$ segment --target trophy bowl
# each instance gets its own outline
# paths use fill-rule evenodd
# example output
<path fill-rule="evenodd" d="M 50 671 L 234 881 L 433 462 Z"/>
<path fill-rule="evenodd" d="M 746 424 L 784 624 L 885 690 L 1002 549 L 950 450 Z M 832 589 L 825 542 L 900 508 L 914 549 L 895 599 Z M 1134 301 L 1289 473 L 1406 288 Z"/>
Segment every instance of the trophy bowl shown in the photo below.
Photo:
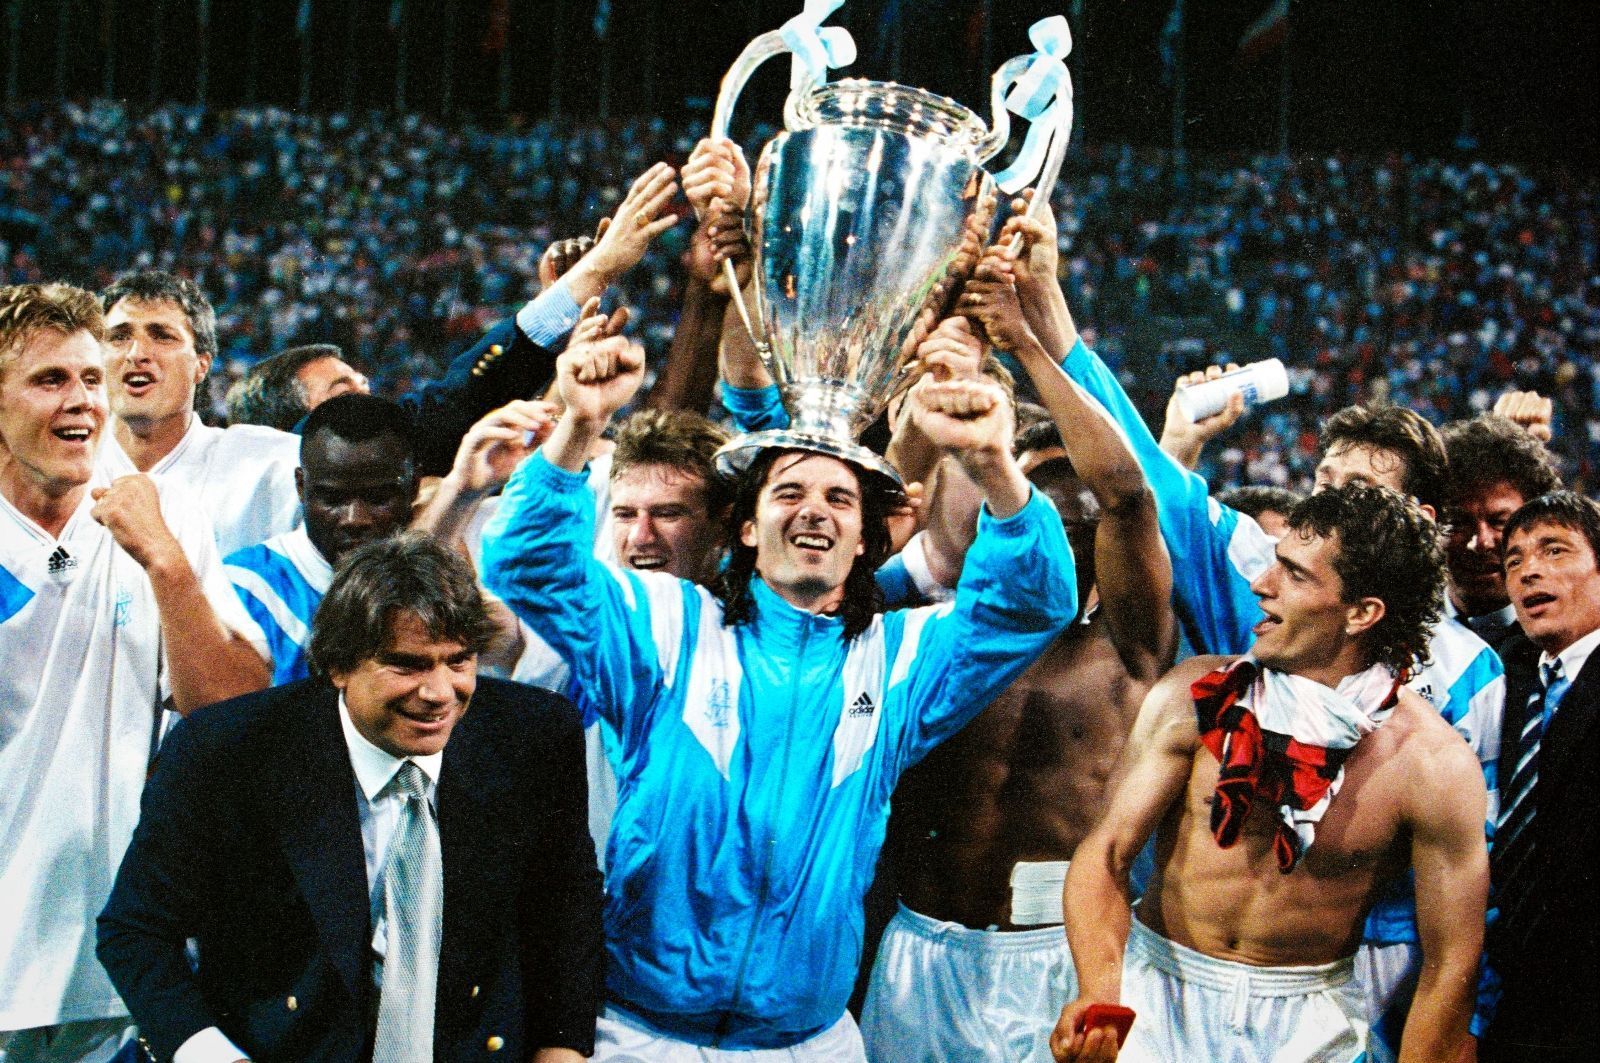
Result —
<path fill-rule="evenodd" d="M 917 348 L 943 317 L 983 254 L 998 202 L 998 184 L 983 165 L 1003 149 L 1011 132 L 1003 95 L 1026 71 L 1031 59 L 1019 56 L 994 75 L 994 128 L 961 103 L 921 89 L 885 82 L 797 77 L 785 106 L 785 129 L 765 146 L 755 169 L 749 224 L 754 251 L 753 314 L 735 287 L 735 300 L 791 418 L 789 428 L 739 436 L 718 452 L 718 469 L 736 474 L 768 446 L 828 452 L 900 483 L 894 468 L 855 440 L 910 383 Z M 756 65 L 788 48 L 774 33 L 755 40 L 725 79 L 711 134 L 725 137 L 732 104 Z M 1066 138 L 1061 135 L 1048 174 L 1053 184 Z"/>

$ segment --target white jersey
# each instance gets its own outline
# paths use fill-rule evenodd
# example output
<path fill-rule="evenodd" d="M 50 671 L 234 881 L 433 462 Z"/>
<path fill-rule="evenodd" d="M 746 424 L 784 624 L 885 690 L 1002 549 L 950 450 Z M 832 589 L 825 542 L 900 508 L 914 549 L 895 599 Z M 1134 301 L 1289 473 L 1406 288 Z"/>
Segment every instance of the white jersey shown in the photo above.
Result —
<path fill-rule="evenodd" d="M 138 817 L 140 796 L 160 727 L 169 680 L 153 589 L 143 568 L 89 514 L 94 502 L 88 492 L 57 540 L 0 497 L 0 835 L 0 1030 L 17 1030 L 128 1014 L 95 957 L 95 923 Z M 242 632 L 250 625 L 223 572 L 210 525 L 193 498 L 169 484 L 158 484 L 163 513 L 222 623 Z M 113 474 L 101 464 L 89 486 L 107 485 Z"/>
<path fill-rule="evenodd" d="M 234 425 L 224 429 L 203 424 L 198 417 L 192 417 L 190 426 L 174 449 L 147 471 L 154 480 L 178 482 L 200 502 L 211 520 L 222 557 L 292 529 L 301 521 L 301 510 L 294 474 L 299 464 L 300 436 L 263 426 Z M 109 432 L 100 459 L 117 475 L 131 475 L 139 471 Z"/>

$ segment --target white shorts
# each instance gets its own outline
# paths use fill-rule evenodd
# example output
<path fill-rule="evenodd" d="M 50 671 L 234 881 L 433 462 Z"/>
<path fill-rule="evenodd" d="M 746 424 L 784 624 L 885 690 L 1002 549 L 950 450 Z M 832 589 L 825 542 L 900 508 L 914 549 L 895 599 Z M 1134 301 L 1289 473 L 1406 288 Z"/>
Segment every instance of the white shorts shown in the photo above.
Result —
<path fill-rule="evenodd" d="M 1121 1001 L 1138 1015 L 1118 1058 L 1120 1063 L 1350 1063 L 1363 1057 L 1369 1037 L 1360 994 L 1352 979 L 1352 959 L 1314 966 L 1260 967 L 1210 957 L 1161 937 L 1134 918 L 1124 959 Z"/>
<path fill-rule="evenodd" d="M 1366 1018 L 1372 1031 L 1368 1057 L 1374 1063 L 1392 1063 L 1397 1058 L 1400 1039 L 1421 969 L 1422 955 L 1420 945 L 1414 942 L 1401 942 L 1385 944 L 1363 942 L 1356 953 L 1354 979 L 1364 1001 Z"/>
<path fill-rule="evenodd" d="M 867 1063 L 860 1033 L 852 1016 L 847 1012 L 832 1027 L 795 1046 L 781 1049 L 730 1050 L 703 1047 L 667 1037 L 648 1029 L 622 1011 L 608 1005 L 603 1008 L 597 1022 L 595 1051 L 590 1063 Z"/>
<path fill-rule="evenodd" d="M 63 1023 L 51 1026 L 18 1031 L 0 1031 L 0 1063 L 105 1063 L 115 1057 L 121 1047 L 134 1036 L 135 1029 L 128 1017 L 112 1019 L 97 1019 Z"/>
<path fill-rule="evenodd" d="M 1076 995 L 1076 980 L 1063 929 L 1059 925 L 1024 931 L 978 931 L 956 924 L 933 920 L 901 905 L 886 929 L 874 964 L 862 1017 L 862 1034 L 872 1063 L 1051 1063 L 1048 1041 L 1063 1006 Z"/>

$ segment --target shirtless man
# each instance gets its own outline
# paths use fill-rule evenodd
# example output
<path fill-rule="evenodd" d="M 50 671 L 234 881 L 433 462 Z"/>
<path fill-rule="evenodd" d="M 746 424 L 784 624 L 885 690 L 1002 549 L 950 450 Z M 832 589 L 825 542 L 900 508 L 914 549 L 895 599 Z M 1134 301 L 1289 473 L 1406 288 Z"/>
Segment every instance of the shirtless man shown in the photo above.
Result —
<path fill-rule="evenodd" d="M 1067 933 L 1080 981 L 1079 996 L 1064 1009 L 1051 1043 L 1058 1061 L 1118 1059 L 1115 1033 L 1103 1025 L 1080 1034 L 1077 1024 L 1091 1004 L 1121 1002 L 1138 1013 L 1121 1058 L 1137 1060 L 1355 1060 L 1367 1049 L 1363 1003 L 1351 979 L 1366 914 L 1386 882 L 1414 870 L 1423 963 L 1398 1055 L 1402 1063 L 1459 1059 L 1465 1050 L 1489 883 L 1482 825 L 1488 797 L 1472 751 L 1432 707 L 1401 683 L 1422 652 L 1441 606 L 1445 572 L 1434 524 L 1417 508 L 1386 489 L 1349 484 L 1319 492 L 1296 507 L 1271 565 L 1252 584 L 1264 613 L 1250 657 L 1196 657 L 1174 669 L 1148 696 L 1118 767 L 1108 814 L 1077 850 L 1066 884 Z M 1129 867 L 1154 832 L 1157 875 L 1131 918 Z"/>
<path fill-rule="evenodd" d="M 1060 1008 L 1076 991 L 1062 933 L 1061 888 L 1072 852 L 1100 817 L 1110 773 L 1145 695 L 1171 661 L 1177 630 L 1170 604 L 1171 572 L 1150 492 L 1137 462 L 1106 414 L 1069 380 L 1025 323 L 1014 287 L 997 257 L 978 272 L 985 297 L 972 314 L 990 341 L 1017 356 L 1053 418 L 1032 426 L 1017 439 L 1018 462 L 1033 484 L 1055 503 L 1078 561 L 1079 601 L 1085 603 L 1075 623 L 979 717 L 904 777 L 896 792 L 888 842 L 902 902 L 882 940 L 863 1012 L 863 1036 L 876 1063 L 941 1063 L 1049 1060 L 1049 1033 Z"/>

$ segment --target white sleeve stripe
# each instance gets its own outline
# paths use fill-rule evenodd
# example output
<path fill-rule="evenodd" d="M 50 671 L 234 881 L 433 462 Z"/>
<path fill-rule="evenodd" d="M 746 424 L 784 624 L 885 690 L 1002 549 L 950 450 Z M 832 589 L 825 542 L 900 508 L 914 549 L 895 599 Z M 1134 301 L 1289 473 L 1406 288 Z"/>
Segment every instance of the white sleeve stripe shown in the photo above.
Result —
<path fill-rule="evenodd" d="M 275 590 L 256 571 L 232 565 L 227 565 L 223 568 L 232 583 L 251 594 L 268 612 L 284 633 L 298 645 L 303 647 L 308 644 L 310 632 L 304 622 L 294 615 Z"/>
<path fill-rule="evenodd" d="M 676 577 L 662 573 L 635 572 L 634 577 L 639 580 L 644 589 L 648 603 L 652 638 L 655 643 L 664 684 L 669 688 L 674 685 L 684 626 L 684 583 Z"/>
<path fill-rule="evenodd" d="M 1227 550 L 1229 560 L 1234 569 L 1248 581 L 1253 581 L 1273 562 L 1276 542 L 1263 531 L 1257 522 L 1247 514 L 1239 513 L 1237 522 L 1229 538 Z"/>
<path fill-rule="evenodd" d="M 917 655 L 921 635 L 927 622 L 935 616 L 949 615 L 953 608 L 953 602 L 934 607 L 926 607 L 904 611 L 904 631 L 889 678 L 887 689 L 892 689 L 906 679 L 910 668 Z"/>

